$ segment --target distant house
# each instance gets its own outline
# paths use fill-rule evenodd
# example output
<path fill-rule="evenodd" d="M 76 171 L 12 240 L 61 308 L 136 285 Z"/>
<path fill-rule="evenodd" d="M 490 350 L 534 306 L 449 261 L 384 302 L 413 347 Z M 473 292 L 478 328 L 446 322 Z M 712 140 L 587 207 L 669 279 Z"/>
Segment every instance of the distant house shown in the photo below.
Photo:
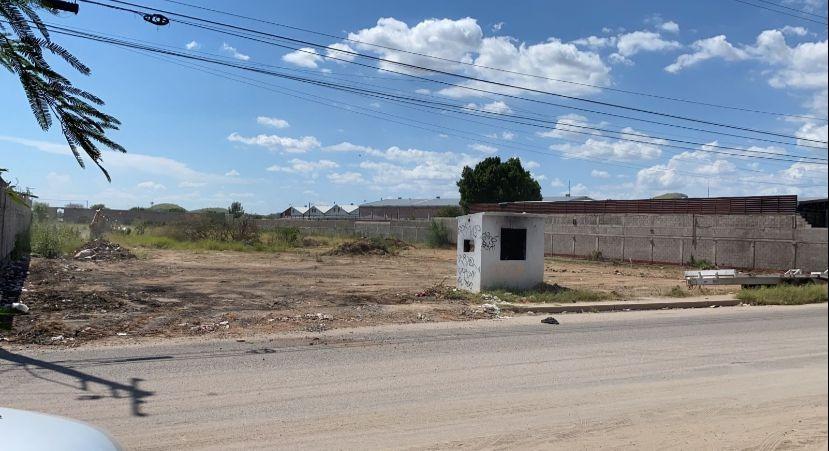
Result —
<path fill-rule="evenodd" d="M 391 220 L 414 219 L 430 219 L 436 216 L 439 210 L 449 207 L 460 207 L 460 199 L 456 198 L 449 198 L 443 199 L 438 197 L 430 199 L 405 199 L 401 198 L 380 200 L 359 205 L 359 219 L 364 220 Z"/>

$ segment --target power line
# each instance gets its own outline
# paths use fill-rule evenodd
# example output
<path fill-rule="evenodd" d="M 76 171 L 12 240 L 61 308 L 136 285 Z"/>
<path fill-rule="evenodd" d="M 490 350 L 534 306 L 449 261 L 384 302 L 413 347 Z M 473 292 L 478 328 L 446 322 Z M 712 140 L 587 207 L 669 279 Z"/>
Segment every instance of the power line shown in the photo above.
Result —
<path fill-rule="evenodd" d="M 827 26 L 829 25 L 826 21 L 822 21 L 816 20 L 798 15 L 775 9 L 765 6 L 752 3 L 742 0 L 733 0 L 739 3 L 766 10 L 807 21 Z M 772 3 L 770 2 L 764 2 L 767 3 Z M 779 4 L 775 6 L 780 6 Z"/>
<path fill-rule="evenodd" d="M 347 63 L 415 78 L 425 81 L 478 92 L 566 109 L 647 123 L 717 135 L 726 136 L 778 144 L 790 145 L 790 143 L 764 138 L 754 137 L 719 131 L 715 131 L 629 116 L 551 102 L 532 98 L 528 98 L 471 87 L 423 77 L 408 73 L 396 71 L 386 68 L 377 67 L 345 59 L 329 56 L 325 58 L 342 61 Z M 311 52 L 302 48 L 293 47 L 245 35 L 179 20 L 178 22 L 190 26 L 246 39 L 278 47 L 311 54 L 318 56 L 317 52 Z M 823 141 L 793 137 L 788 135 L 784 135 L 768 132 L 768 134 L 777 135 L 794 139 L 824 143 Z M 825 146 L 814 146 L 798 143 L 798 146 L 825 149 Z"/>
<path fill-rule="evenodd" d="M 476 114 L 476 109 L 452 104 L 429 101 L 386 93 L 381 91 L 371 90 L 304 77 L 300 77 L 248 66 L 240 63 L 229 63 L 213 59 L 185 54 L 181 52 L 162 49 L 98 35 L 74 31 L 70 29 L 49 25 L 56 33 L 63 33 L 58 30 L 68 30 L 73 36 L 86 38 L 110 44 L 133 48 L 216 64 L 240 69 L 342 91 L 350 92 L 372 97 L 406 103 L 411 103 L 439 110 L 449 108 L 459 109 L 469 115 L 494 119 L 487 115 Z M 805 160 L 816 160 L 821 162 L 816 164 L 825 164 L 824 160 L 817 157 L 800 156 L 755 150 L 732 148 L 710 144 L 648 136 L 630 132 L 610 130 L 574 124 L 561 124 L 557 122 L 547 121 L 521 116 L 513 116 L 501 113 L 486 113 L 495 116 L 503 116 L 567 126 L 570 133 L 596 136 L 592 133 L 573 130 L 571 128 L 578 128 L 595 130 L 618 134 L 614 139 L 642 144 L 657 145 L 689 151 L 700 151 L 710 153 L 717 153 L 737 157 L 762 159 L 779 161 L 798 162 Z M 635 136 L 648 139 L 657 139 L 704 146 L 699 149 L 690 148 L 666 143 L 657 143 L 633 139 L 627 136 Z M 529 123 L 515 120 L 495 118 L 509 122 L 547 129 L 547 126 L 536 123 Z M 720 148 L 744 152 L 740 154 L 712 150 L 712 148 Z M 769 157 L 763 155 L 774 155 Z"/>
<path fill-rule="evenodd" d="M 160 59 L 167 62 L 241 83 L 292 97 L 306 100 L 349 112 L 424 130 L 438 132 L 435 130 L 390 119 L 386 117 L 376 115 L 373 110 L 371 114 L 352 110 L 351 107 L 366 110 L 366 108 L 347 104 L 350 108 L 346 108 L 330 103 L 328 98 L 302 93 L 298 91 L 282 87 L 275 89 L 259 85 L 259 83 L 269 86 L 273 85 L 235 74 L 228 76 L 221 74 L 230 74 L 224 71 L 210 69 L 194 63 L 180 63 L 164 57 L 157 57 L 139 50 L 125 49 L 150 57 Z M 562 158 L 589 161 L 606 165 L 637 169 L 646 169 L 683 174 L 695 178 L 708 179 L 709 177 L 672 168 L 658 168 L 616 163 L 605 160 L 597 160 L 570 154 L 556 150 L 563 154 Z M 522 146 L 513 146 L 502 142 L 496 143 L 479 139 L 470 138 L 449 133 L 449 135 L 472 141 L 497 145 L 501 147 L 513 148 L 519 151 L 536 153 L 546 156 L 553 156 L 549 153 L 536 151 Z M 419 121 L 406 117 L 402 117 L 387 113 L 382 113 L 387 116 L 396 117 L 406 120 L 429 125 L 444 130 L 451 130 L 466 134 L 472 134 L 467 131 Z M 824 185 L 796 185 L 766 181 L 739 179 L 737 180 L 761 184 L 808 188 L 815 187 L 820 187 Z M 297 96 L 280 91 L 285 90 L 302 94 Z M 240 77 L 244 79 L 254 81 L 255 83 L 239 80 L 234 77 Z M 324 100 L 320 101 L 306 98 L 306 96 Z M 762 172 L 736 168 L 743 171 Z M 565 141 L 573 141 L 563 138 L 559 138 Z"/>
<path fill-rule="evenodd" d="M 774 2 L 766 0 L 754 0 L 763 3 L 795 12 L 815 17 L 821 19 L 825 20 L 829 20 L 826 16 L 815 14 L 807 11 L 794 8 L 781 4 Z"/>
<path fill-rule="evenodd" d="M 576 101 L 685 121 L 765 135 L 775 136 L 790 139 L 797 139 L 823 144 L 827 142 L 806 138 L 800 138 L 785 134 L 761 130 L 752 128 L 655 111 L 557 93 L 464 75 L 437 69 L 415 65 L 341 49 L 330 49 L 344 54 L 389 64 L 393 64 L 415 70 L 424 71 L 475 82 L 485 83 L 505 88 L 558 97 Z M 325 45 L 225 23 L 118 0 L 109 0 L 115 3 L 153 10 L 176 16 L 277 39 L 319 48 L 328 49 Z M 541 101 L 486 90 L 413 75 L 405 72 L 391 71 L 390 72 L 417 78 L 432 82 L 474 91 L 537 102 Z M 191 23 L 177 19 L 179 23 L 248 39 L 257 40 L 249 36 L 231 33 L 226 30 L 222 30 Z M 142 12 L 99 2 L 92 0 L 80 0 L 87 3 L 138 14 L 144 14 Z M 301 52 L 320 56 L 316 51 L 309 51 L 302 48 L 295 48 L 266 41 L 259 41 L 282 47 L 289 48 Z M 327 58 L 369 67 L 373 67 L 346 59 L 327 56 Z M 594 113 L 615 116 L 611 113 L 581 109 Z M 646 121 L 645 119 L 627 117 L 628 119 Z M 571 105 L 569 108 L 578 109 Z M 669 126 L 679 126 L 674 124 Z"/>
<path fill-rule="evenodd" d="M 173 0 L 163 0 L 171 3 L 215 13 L 308 33 L 353 43 L 432 59 L 445 62 L 527 77 L 621 93 L 710 107 L 784 117 L 819 120 L 826 121 L 828 118 L 806 115 L 799 115 L 726 105 L 669 96 L 597 85 L 589 83 L 565 80 L 534 74 L 483 65 L 466 61 L 461 61 L 413 51 L 367 42 L 345 37 L 257 18 Z"/>

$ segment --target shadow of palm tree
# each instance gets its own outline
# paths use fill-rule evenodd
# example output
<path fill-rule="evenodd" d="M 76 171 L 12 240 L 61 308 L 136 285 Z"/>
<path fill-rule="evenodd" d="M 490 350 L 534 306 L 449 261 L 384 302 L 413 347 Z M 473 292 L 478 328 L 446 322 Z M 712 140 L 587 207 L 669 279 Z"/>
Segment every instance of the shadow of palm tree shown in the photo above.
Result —
<path fill-rule="evenodd" d="M 57 364 L 10 352 L 0 347 L 0 360 L 4 360 L 21 367 L 34 377 L 40 378 L 55 383 L 75 388 L 88 392 L 91 384 L 101 385 L 109 389 L 110 393 L 109 397 L 118 399 L 126 397 L 130 399 L 131 412 L 133 416 L 147 416 L 141 410 L 141 406 L 146 402 L 145 398 L 153 396 L 154 392 L 139 389 L 139 385 L 143 380 L 139 378 L 131 378 L 129 384 L 124 384 L 89 374 Z M 74 385 L 46 378 L 35 373 L 33 369 L 43 369 L 76 379 L 81 386 L 77 387 Z M 92 394 L 79 396 L 79 400 L 92 400 L 104 398 L 103 396 Z"/>

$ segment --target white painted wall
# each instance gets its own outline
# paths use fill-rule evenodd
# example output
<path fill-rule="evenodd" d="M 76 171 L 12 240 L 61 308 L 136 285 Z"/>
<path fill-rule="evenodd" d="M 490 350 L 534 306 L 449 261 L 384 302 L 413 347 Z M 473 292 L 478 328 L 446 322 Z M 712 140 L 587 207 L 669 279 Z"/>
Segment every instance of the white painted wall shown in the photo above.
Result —
<path fill-rule="evenodd" d="M 457 264 L 457 276 L 458 288 L 474 292 L 496 288 L 519 289 L 529 289 L 543 282 L 544 260 L 544 217 L 539 215 L 486 212 L 458 217 Z M 502 228 L 526 229 L 526 260 L 501 260 L 502 242 L 501 238 Z M 474 244 L 474 249 L 470 252 L 464 252 L 464 240 L 471 240 Z"/>

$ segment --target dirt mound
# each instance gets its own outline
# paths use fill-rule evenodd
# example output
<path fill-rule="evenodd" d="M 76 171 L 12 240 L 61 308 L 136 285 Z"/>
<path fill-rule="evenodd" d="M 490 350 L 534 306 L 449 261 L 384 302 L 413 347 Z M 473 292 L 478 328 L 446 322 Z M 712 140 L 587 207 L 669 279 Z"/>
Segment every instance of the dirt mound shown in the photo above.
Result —
<path fill-rule="evenodd" d="M 360 238 L 360 239 L 342 243 L 330 251 L 326 252 L 325 255 L 394 255 L 398 254 L 400 250 L 411 248 L 411 245 L 401 240 L 394 238 Z"/>
<path fill-rule="evenodd" d="M 124 260 L 136 258 L 134 254 L 129 250 L 117 244 L 101 239 L 89 241 L 79 248 L 74 255 L 74 259 L 79 260 L 107 261 Z"/>

